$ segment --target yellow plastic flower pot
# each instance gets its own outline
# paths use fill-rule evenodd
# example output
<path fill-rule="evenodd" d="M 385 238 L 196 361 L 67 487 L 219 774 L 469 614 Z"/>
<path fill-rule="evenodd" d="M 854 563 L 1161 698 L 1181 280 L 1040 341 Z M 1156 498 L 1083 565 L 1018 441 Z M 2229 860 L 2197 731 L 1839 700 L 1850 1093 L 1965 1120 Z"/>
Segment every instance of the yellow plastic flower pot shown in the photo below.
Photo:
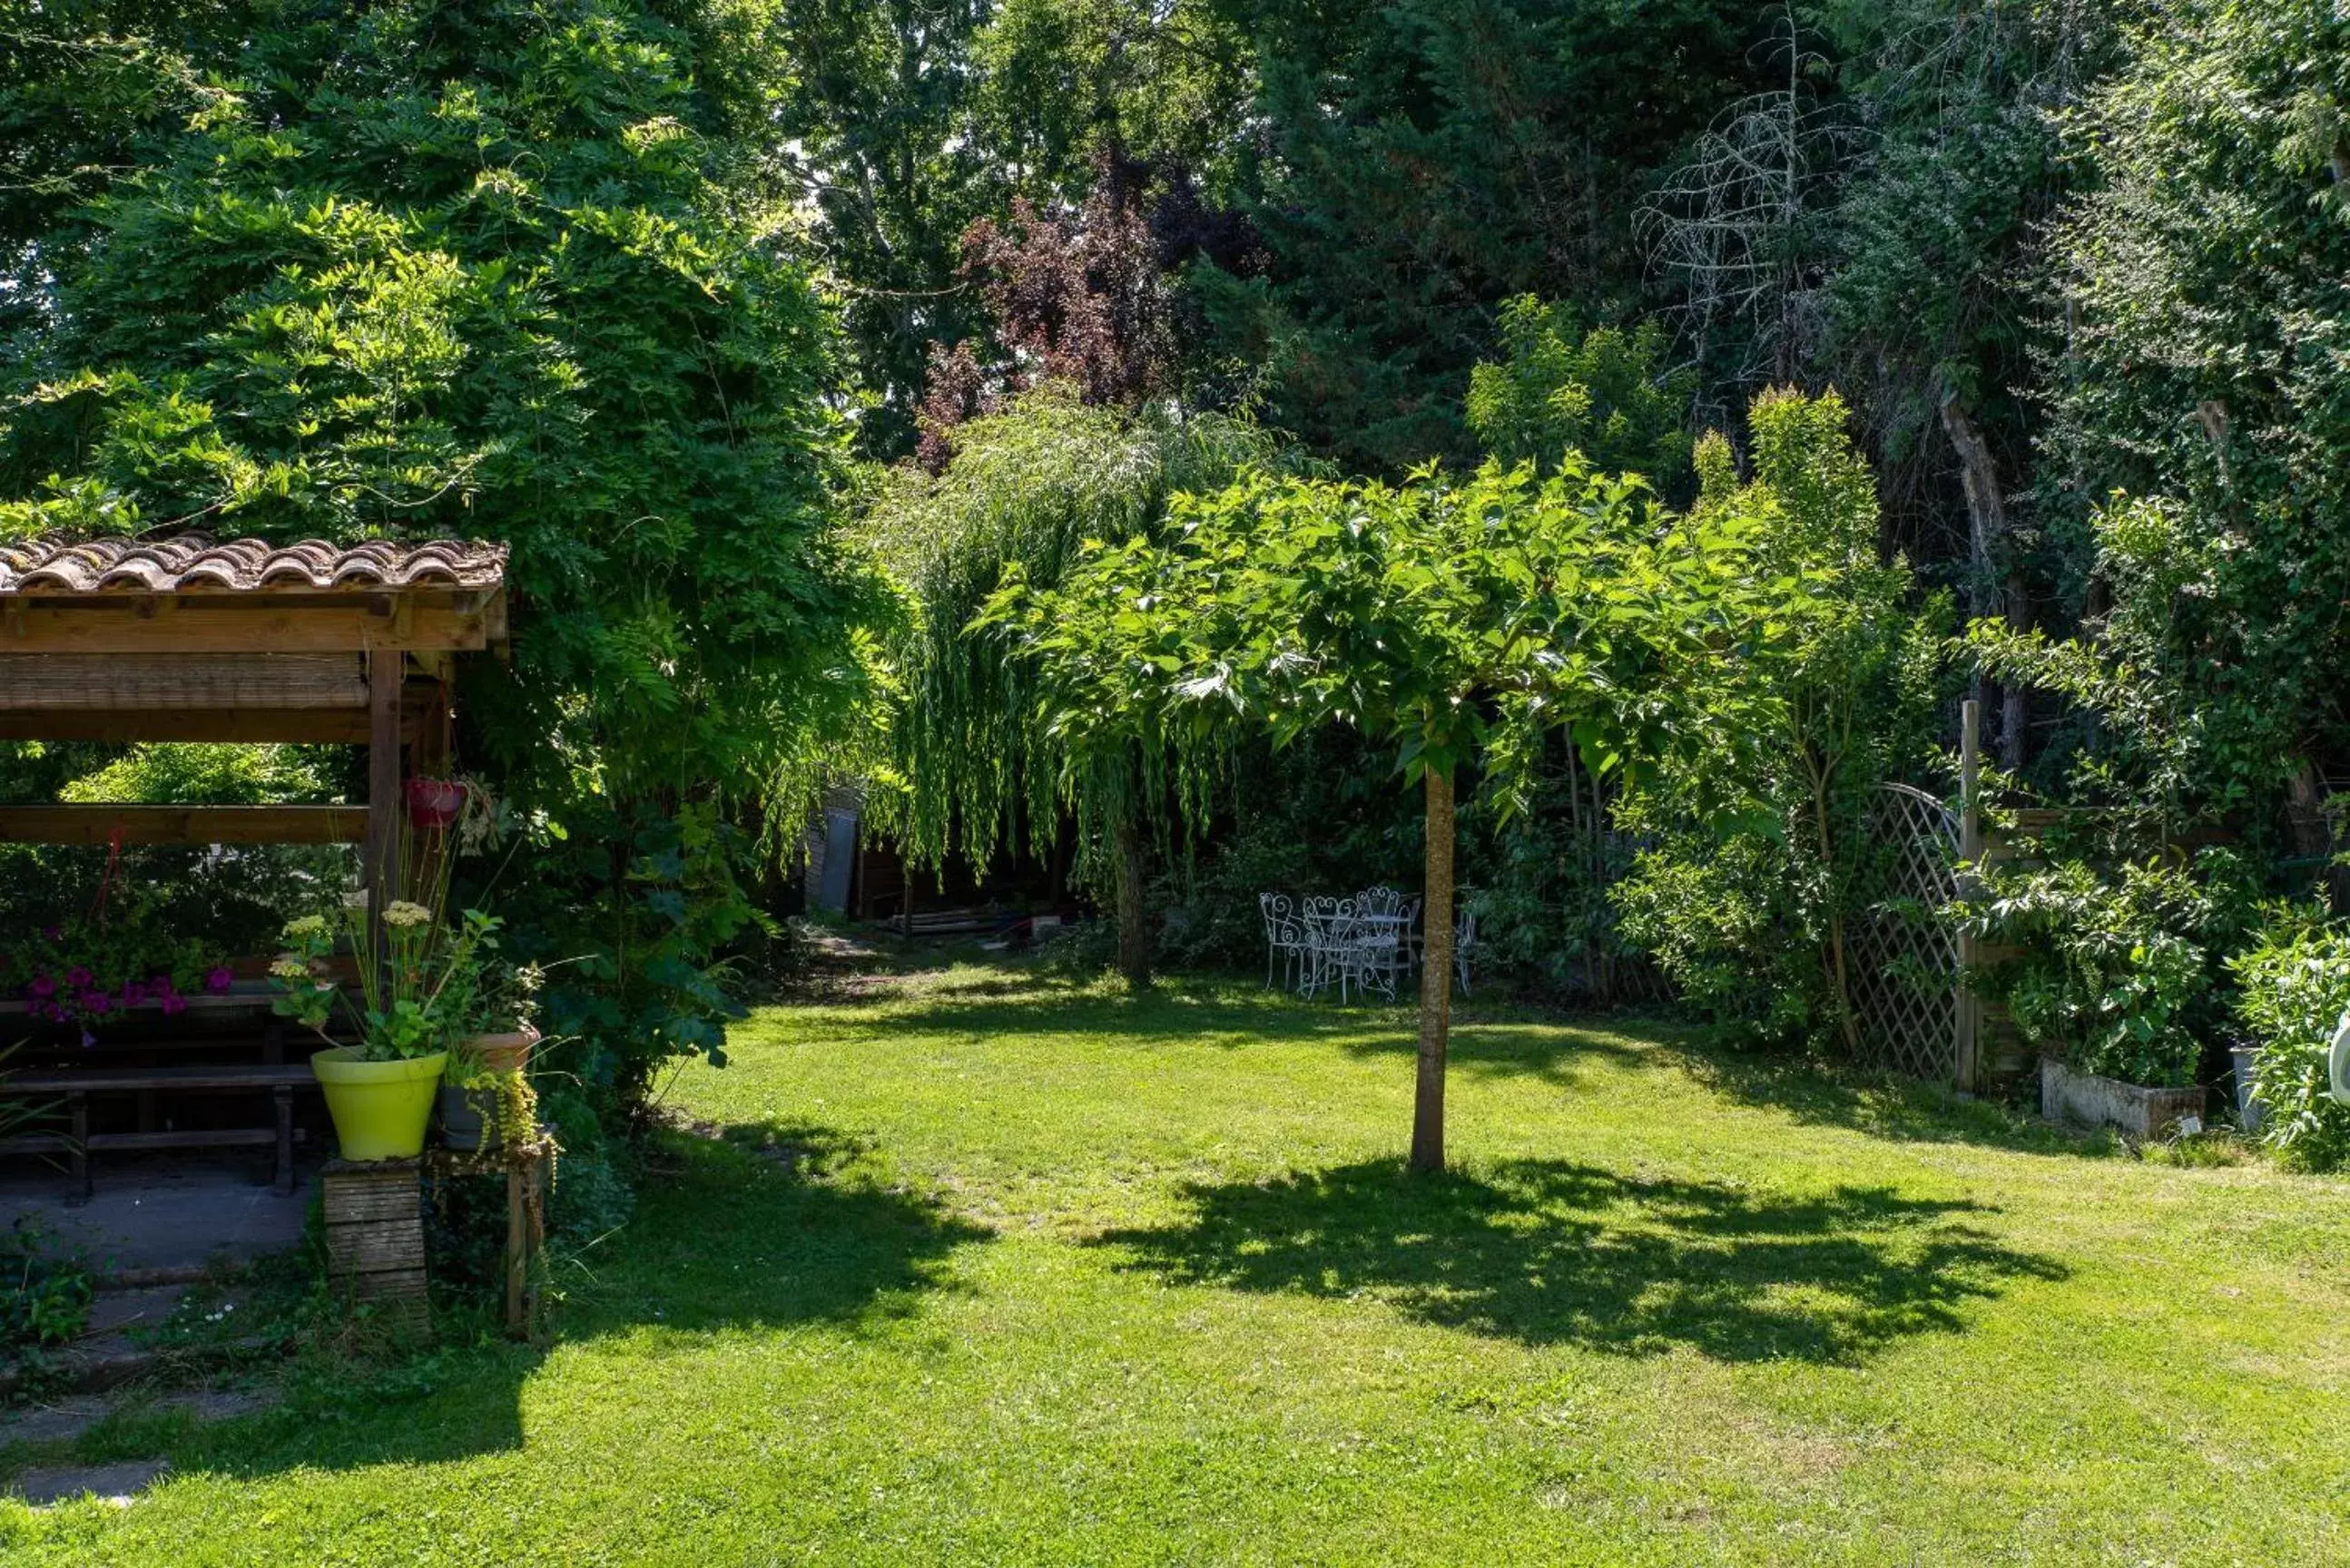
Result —
<path fill-rule="evenodd" d="M 445 1052 L 421 1058 L 383 1061 L 360 1061 L 359 1047 L 329 1047 L 311 1056 L 311 1066 L 322 1087 L 344 1159 L 360 1161 L 414 1158 L 421 1153 L 429 1117 L 447 1059 Z"/>

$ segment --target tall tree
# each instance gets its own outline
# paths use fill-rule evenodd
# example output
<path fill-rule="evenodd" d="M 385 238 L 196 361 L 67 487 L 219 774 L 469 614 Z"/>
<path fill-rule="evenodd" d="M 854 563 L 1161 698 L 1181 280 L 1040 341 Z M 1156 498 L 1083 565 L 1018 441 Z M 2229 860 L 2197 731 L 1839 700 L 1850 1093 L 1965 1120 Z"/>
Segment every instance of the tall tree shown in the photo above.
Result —
<path fill-rule="evenodd" d="M 2350 271 L 2350 19 L 2319 0 L 2256 5 L 2199 0 L 2151 13 L 2132 36 L 2130 59 L 2080 109 L 2080 137 L 2089 177 L 2050 237 L 2061 308 L 2052 314 L 2043 489 L 2082 556 L 2082 639 L 2048 646 L 1987 629 L 2003 674 L 2052 685 L 2100 711 L 2103 774 L 2084 781 L 2098 790 L 2155 794 L 2171 815 L 2267 826 L 2282 807 L 2305 857 L 2326 851 L 2317 780 L 2350 759 L 2350 732 L 2338 695 L 2350 677 L 2343 616 L 2350 596 L 2350 384 L 2340 371 L 2350 319 L 2340 280 Z"/>
<path fill-rule="evenodd" d="M 1224 3 L 1254 47 L 1258 83 L 1246 192 L 1248 212 L 1265 236 L 1274 265 L 1262 282 L 1195 268 L 1193 281 L 1216 327 L 1215 351 L 1261 365 L 1268 417 L 1353 469 L 1396 473 L 1431 455 L 1466 453 L 1459 396 L 1471 366 L 1492 350 L 1494 315 L 1503 300 L 1528 292 L 1572 301 L 1595 321 L 1625 316 L 1642 290 L 1643 264 L 1629 228 L 1638 192 L 1724 102 L 1755 86 L 1753 7 L 1723 0 L 1672 0 L 1630 6 L 1582 0 L 1277 0 Z"/>
<path fill-rule="evenodd" d="M 2062 199 L 2070 177 L 2063 119 L 2115 57 L 2115 20 L 2106 9 L 2060 0 L 1999 5 L 1905 0 L 1854 8 L 1845 16 L 1850 98 L 1858 140 L 1828 223 L 1835 264 L 1826 289 L 1828 329 L 1820 368 L 1856 393 L 1892 530 L 1890 544 L 1919 559 L 1950 563 L 1970 615 L 2027 629 L 2055 571 L 2035 557 L 2032 323 L 2039 306 L 2039 235 Z M 2030 716 L 2023 686 L 2012 682 L 1995 694 L 1997 754 L 2011 771 L 2025 765 Z"/>
<path fill-rule="evenodd" d="M 741 902 L 703 898 L 730 876 L 720 808 L 806 780 L 813 738 L 848 722 L 861 689 L 850 637 L 879 598 L 879 583 L 838 535 L 833 486 L 846 471 L 832 323 L 806 266 L 782 245 L 783 214 L 744 207 L 714 137 L 724 112 L 697 83 L 691 34 L 644 3 L 396 0 L 359 10 L 267 0 L 240 16 L 226 65 L 183 116 L 161 118 L 128 144 L 133 157 L 43 248 L 55 295 L 0 419 L 0 535 L 193 528 L 272 536 L 490 535 L 512 544 L 514 660 L 471 660 L 461 706 L 471 763 L 571 829 L 580 921 L 604 957 L 571 975 L 620 976 L 580 1031 L 618 1061 L 608 1081 L 639 1083 L 663 1052 L 717 1043 L 709 940 L 749 919 Z"/>
<path fill-rule="evenodd" d="M 982 864 L 1006 848 L 1056 839 L 1065 810 L 1077 817 L 1085 872 L 1108 889 L 1118 923 L 1118 968 L 1131 984 L 1149 983 L 1152 953 L 1145 899 L 1147 836 L 1168 812 L 1179 778 L 1167 768 L 1167 750 L 1144 730 L 1071 725 L 1040 705 L 1034 671 L 1014 656 L 1003 628 L 972 623 L 1007 579 L 1047 589 L 1057 585 L 1087 541 L 1147 541 L 1162 525 L 1170 498 L 1189 489 L 1218 489 L 1244 465 L 1272 460 L 1276 447 L 1261 430 L 1221 416 L 1140 415 L 1082 402 L 1066 385 L 1049 384 L 955 429 L 953 458 L 936 474 L 905 464 L 887 475 L 867 522 L 877 548 L 906 591 L 910 614 L 882 653 L 897 699 L 888 724 L 893 788 L 876 795 L 877 816 L 915 859 L 935 864 L 957 851 Z"/>

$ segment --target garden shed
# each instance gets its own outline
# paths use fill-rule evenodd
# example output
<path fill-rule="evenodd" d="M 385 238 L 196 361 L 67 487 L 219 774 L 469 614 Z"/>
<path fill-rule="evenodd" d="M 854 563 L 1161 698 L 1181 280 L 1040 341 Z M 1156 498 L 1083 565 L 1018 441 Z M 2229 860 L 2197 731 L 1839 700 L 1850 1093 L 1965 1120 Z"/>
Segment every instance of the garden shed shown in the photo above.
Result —
<path fill-rule="evenodd" d="M 398 886 L 403 781 L 444 773 L 452 746 L 452 680 L 456 656 L 501 647 L 506 635 L 505 545 L 478 542 L 271 543 L 182 535 L 0 545 L 0 740 L 330 742 L 368 748 L 363 805 L 61 804 L 0 806 L 0 842 L 107 846 L 117 856 L 125 846 L 353 845 L 370 887 Z M 0 1151 L 65 1153 L 86 1197 L 93 1152 L 274 1145 L 279 1190 L 291 1190 L 295 1094 L 312 1084 L 306 1061 L 288 1061 L 265 985 L 251 975 L 213 993 L 120 1010 L 129 1039 L 59 1037 L 26 996 L 0 998 L 0 1031 L 29 1039 L 10 1092 L 62 1100 L 71 1124 L 0 1140 Z M 202 1099 L 200 1114 L 174 1115 L 174 1104 Z"/>

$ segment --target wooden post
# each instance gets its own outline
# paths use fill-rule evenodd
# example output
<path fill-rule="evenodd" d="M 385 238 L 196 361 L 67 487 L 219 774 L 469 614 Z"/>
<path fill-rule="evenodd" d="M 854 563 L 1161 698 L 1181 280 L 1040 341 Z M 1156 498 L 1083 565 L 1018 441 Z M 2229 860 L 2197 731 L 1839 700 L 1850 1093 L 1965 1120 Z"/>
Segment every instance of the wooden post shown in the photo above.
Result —
<path fill-rule="evenodd" d="M 526 1293 L 528 1261 L 525 1174 L 518 1166 L 509 1165 L 505 1174 L 508 1227 L 505 1252 L 505 1320 L 510 1332 L 520 1334 L 527 1332 Z"/>
<path fill-rule="evenodd" d="M 369 943 L 380 953 L 383 948 L 383 909 L 399 894 L 398 858 L 401 746 L 400 705 L 404 657 L 397 650 L 371 650 L 368 655 L 369 718 L 368 817 L 363 873 L 369 895 L 368 922 Z"/>
<path fill-rule="evenodd" d="M 1981 755 L 1980 747 L 1981 701 L 1970 697 L 1962 703 L 1960 758 L 1960 896 L 1970 899 L 1980 887 L 1974 871 L 1983 855 L 1980 806 Z M 1977 1092 L 1981 1073 L 1982 1021 L 1981 1002 L 1973 995 L 1969 978 L 1977 958 L 1975 938 L 1962 929 L 1957 937 L 1958 974 L 1955 981 L 1955 1087 L 1962 1094 Z"/>
<path fill-rule="evenodd" d="M 505 1251 L 505 1321 L 509 1333 L 519 1339 L 531 1337 L 536 1318 L 537 1291 L 530 1277 L 534 1263 L 543 1249 L 545 1186 L 547 1162 L 545 1153 L 537 1153 L 524 1163 L 509 1163 L 506 1171 L 508 1231 Z"/>

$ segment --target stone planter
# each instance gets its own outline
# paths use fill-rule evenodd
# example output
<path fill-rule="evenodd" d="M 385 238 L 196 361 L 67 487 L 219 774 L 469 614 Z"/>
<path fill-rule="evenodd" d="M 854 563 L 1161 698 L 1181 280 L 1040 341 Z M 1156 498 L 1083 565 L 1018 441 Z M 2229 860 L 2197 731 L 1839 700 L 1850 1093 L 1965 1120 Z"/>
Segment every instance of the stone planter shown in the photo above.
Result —
<path fill-rule="evenodd" d="M 2075 1073 L 2053 1058 L 2041 1058 L 2042 1114 L 2050 1119 L 2076 1121 L 2093 1127 L 2113 1127 L 2136 1138 L 2147 1139 L 2160 1137 L 2184 1116 L 2201 1116 L 2206 1107 L 2206 1091 L 2200 1086 L 2153 1089 L 2092 1074 Z"/>

